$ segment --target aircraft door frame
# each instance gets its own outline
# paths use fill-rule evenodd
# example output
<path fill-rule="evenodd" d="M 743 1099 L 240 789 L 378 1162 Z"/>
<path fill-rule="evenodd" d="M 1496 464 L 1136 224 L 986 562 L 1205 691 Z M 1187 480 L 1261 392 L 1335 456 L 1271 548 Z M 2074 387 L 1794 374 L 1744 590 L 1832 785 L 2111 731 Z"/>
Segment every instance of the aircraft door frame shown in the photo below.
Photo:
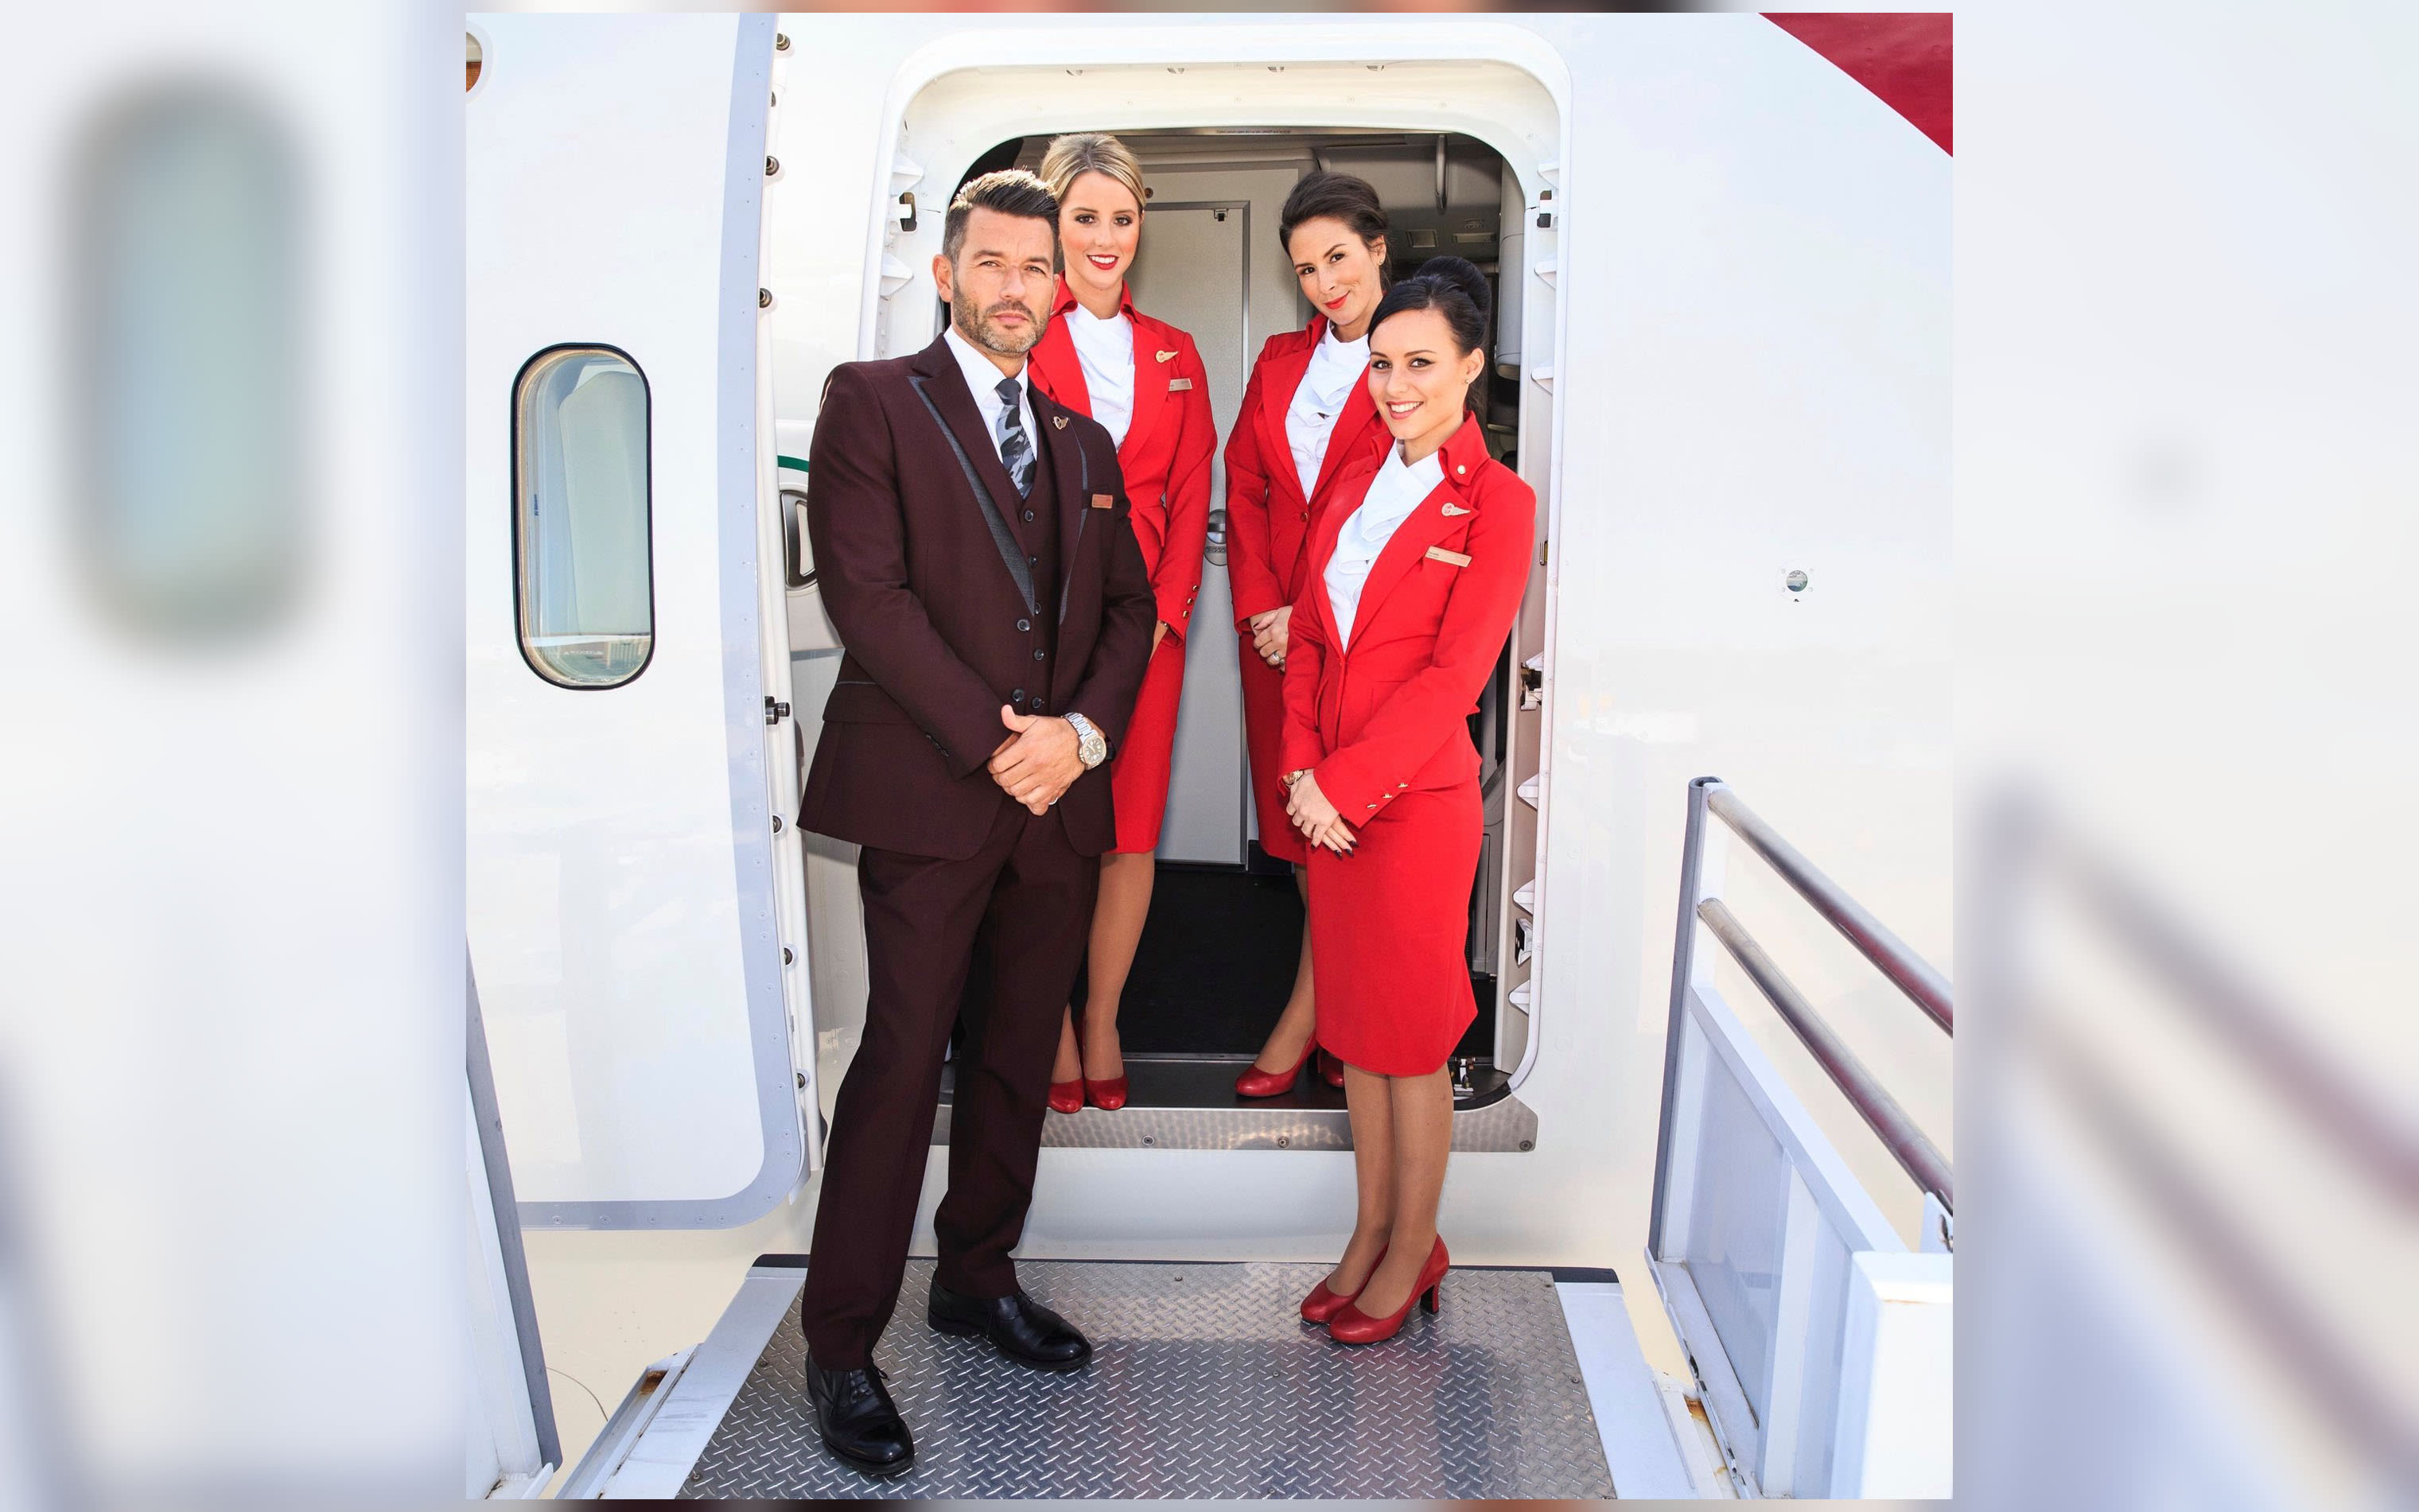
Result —
<path fill-rule="evenodd" d="M 775 45 L 772 16 L 480 16 L 487 58 L 466 124 L 468 921 L 523 1225 L 548 1227 L 722 1227 L 758 1218 L 796 1189 L 811 1153 L 811 1062 L 800 1063 L 791 1029 L 806 981 L 793 812 L 796 786 L 760 282 Z M 562 347 L 614 350 L 643 378 L 646 563 L 652 637 L 644 666 L 608 687 L 563 686 L 525 660 L 517 523 L 540 505 L 516 457 L 516 378 L 533 352 Z M 561 517 L 587 532 L 566 480 Z M 562 549 L 580 574 L 585 535 Z"/>

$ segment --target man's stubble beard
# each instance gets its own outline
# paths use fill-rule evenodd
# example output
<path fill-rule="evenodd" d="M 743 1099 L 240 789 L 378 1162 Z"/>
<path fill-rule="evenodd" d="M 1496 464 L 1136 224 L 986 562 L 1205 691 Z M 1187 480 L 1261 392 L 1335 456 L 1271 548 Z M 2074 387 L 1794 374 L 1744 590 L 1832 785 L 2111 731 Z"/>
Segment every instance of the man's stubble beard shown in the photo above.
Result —
<path fill-rule="evenodd" d="M 1022 343 L 999 331 L 975 304 L 963 285 L 953 288 L 951 303 L 953 321 L 962 334 L 979 347 L 1001 356 L 1021 357 L 1029 352 L 1040 338 L 1041 321 L 1028 307 L 1019 306 L 1028 317 L 1030 332 Z"/>

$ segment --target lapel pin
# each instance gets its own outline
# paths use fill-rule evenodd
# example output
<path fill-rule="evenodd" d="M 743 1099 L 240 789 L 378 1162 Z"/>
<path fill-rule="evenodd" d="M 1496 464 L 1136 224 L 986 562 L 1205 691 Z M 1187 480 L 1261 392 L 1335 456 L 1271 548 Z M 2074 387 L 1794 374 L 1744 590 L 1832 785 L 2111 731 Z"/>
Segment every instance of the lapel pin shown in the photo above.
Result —
<path fill-rule="evenodd" d="M 1169 362 L 1177 356 L 1178 352 L 1174 350 L 1157 350 L 1155 355 L 1158 362 L 1163 363 Z"/>
<path fill-rule="evenodd" d="M 1459 506 L 1450 501 L 1445 501 L 1441 507 L 1441 512 L 1444 517 L 1452 517 L 1470 514 L 1473 512 L 1466 507 Z"/>
<path fill-rule="evenodd" d="M 1063 430 L 1068 423 L 1067 416 L 1053 416 L 1054 427 Z"/>

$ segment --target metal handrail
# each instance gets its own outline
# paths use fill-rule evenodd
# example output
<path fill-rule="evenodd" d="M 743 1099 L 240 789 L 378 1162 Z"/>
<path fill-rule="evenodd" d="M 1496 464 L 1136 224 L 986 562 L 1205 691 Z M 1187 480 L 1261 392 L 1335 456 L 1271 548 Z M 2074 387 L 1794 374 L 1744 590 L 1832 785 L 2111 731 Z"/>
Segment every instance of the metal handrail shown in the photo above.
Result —
<path fill-rule="evenodd" d="M 1925 1191 L 1937 1196 L 1943 1208 L 1954 1212 L 1953 1172 L 1948 1160 L 1823 1019 L 1719 899 L 1704 899 L 1694 911 L 1746 972 L 1909 1176 Z"/>
<path fill-rule="evenodd" d="M 1953 1038 L 1954 1028 L 1952 989 L 1948 980 L 1784 840 L 1724 785 L 1709 785 L 1706 806 L 1755 851 L 1895 985 Z"/>
<path fill-rule="evenodd" d="M 1670 1149 L 1679 1072 L 1679 1048 L 1695 964 L 1697 931 L 1701 922 L 1729 950 L 1909 1175 L 1953 1214 L 1953 1167 L 1826 1024 L 1718 898 L 1701 898 L 1707 811 L 1717 814 L 1953 1038 L 1953 999 L 1949 982 L 1732 794 L 1719 779 L 1708 776 L 1691 780 L 1683 847 L 1679 902 L 1650 1224 L 1650 1244 L 1661 1252 L 1668 1177 L 1663 1152 Z"/>

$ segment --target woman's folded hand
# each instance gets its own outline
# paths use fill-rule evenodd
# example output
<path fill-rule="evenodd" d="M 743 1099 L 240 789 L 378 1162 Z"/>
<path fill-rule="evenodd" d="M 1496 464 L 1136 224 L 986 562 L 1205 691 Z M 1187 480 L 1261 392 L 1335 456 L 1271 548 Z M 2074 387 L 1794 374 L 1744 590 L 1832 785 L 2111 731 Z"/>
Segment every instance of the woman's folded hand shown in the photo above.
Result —
<path fill-rule="evenodd" d="M 1292 609 L 1289 606 L 1250 617 L 1250 623 L 1254 634 L 1254 650 L 1271 667 L 1282 669 L 1289 642 L 1289 624 Z"/>
<path fill-rule="evenodd" d="M 1342 855 L 1349 854 L 1356 841 L 1351 828 L 1318 786 L 1315 772 L 1303 771 L 1289 785 L 1287 803 L 1287 815 L 1308 841 Z"/>

